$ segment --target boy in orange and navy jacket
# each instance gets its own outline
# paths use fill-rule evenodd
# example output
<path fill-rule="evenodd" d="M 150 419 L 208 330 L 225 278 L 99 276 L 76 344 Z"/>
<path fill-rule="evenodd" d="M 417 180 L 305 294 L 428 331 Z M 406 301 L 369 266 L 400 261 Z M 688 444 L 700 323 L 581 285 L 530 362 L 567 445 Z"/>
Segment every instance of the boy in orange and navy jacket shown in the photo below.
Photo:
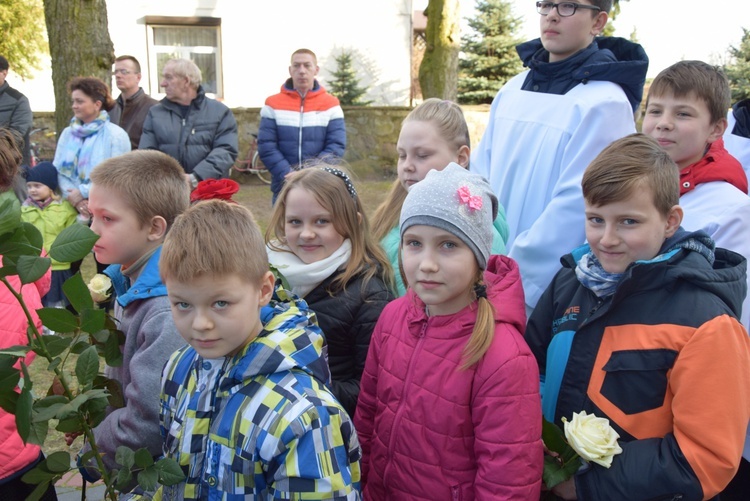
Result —
<path fill-rule="evenodd" d="M 654 139 L 636 133 L 610 144 L 588 167 L 581 181 L 586 210 L 586 234 L 588 243 L 562 258 L 563 266 L 542 296 L 529 321 L 525 337 L 539 363 L 541 383 L 544 418 L 561 426 L 561 420 L 581 411 L 608 419 L 619 435 L 623 452 L 615 456 L 609 469 L 592 463 L 552 490 L 563 499 L 595 500 L 710 499 L 723 491 L 737 471 L 750 412 L 750 337 L 737 319 L 746 289 L 746 260 L 737 253 L 716 247 L 705 231 L 687 232 L 680 227 L 683 213 L 679 203 L 679 169 Z"/>

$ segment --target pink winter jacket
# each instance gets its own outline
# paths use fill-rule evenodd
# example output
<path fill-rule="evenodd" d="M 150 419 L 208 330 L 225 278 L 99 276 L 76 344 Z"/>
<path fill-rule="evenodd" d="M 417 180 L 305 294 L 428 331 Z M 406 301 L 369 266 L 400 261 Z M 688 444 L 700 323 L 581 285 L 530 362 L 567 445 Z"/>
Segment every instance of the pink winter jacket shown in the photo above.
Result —
<path fill-rule="evenodd" d="M 36 460 L 40 453 L 39 446 L 23 443 L 17 431 L 15 420 L 15 416 L 0 409 L 0 481 L 24 468 Z M 27 332 L 28 322 L 20 305 L 4 284 L 0 284 L 0 348 L 6 348 L 17 345 L 24 345 L 28 344 Z M 24 299 L 35 321 L 37 328 L 41 330 L 42 325 L 36 314 L 35 310 L 42 307 L 41 298 L 49 291 L 51 280 L 51 272 L 49 269 L 46 274 L 35 283 L 24 285 L 21 290 Z M 21 284 L 17 276 L 8 276 L 8 280 L 17 292 Z M 25 363 L 29 364 L 33 358 L 33 353 L 26 357 Z"/>
<path fill-rule="evenodd" d="M 492 256 L 485 274 L 488 298 L 495 307 L 495 336 L 489 349 L 481 360 L 468 370 L 461 370 L 462 352 L 471 334 L 476 318 L 476 302 L 454 315 L 426 317 L 423 303 L 410 288 L 405 296 L 388 304 L 381 315 L 373 334 L 361 384 L 361 389 L 354 422 L 363 449 L 362 470 L 364 497 L 367 501 L 430 500 L 539 500 L 543 459 L 541 436 L 541 414 L 537 364 L 523 338 L 525 323 L 525 306 L 519 271 L 514 261 L 504 256 Z"/>

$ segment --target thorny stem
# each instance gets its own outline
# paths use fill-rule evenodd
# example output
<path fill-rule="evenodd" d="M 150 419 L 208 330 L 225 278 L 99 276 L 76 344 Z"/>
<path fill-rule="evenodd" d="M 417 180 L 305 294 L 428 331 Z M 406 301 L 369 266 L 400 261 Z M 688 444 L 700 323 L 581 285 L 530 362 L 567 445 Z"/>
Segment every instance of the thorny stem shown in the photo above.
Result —
<path fill-rule="evenodd" d="M 117 500 L 117 493 L 114 487 L 114 483 L 98 451 L 94 434 L 93 429 L 83 415 L 79 413 L 84 435 L 89 442 L 92 450 L 96 452 L 94 456 L 96 463 L 105 485 L 106 497 L 112 500 Z M 53 359 L 48 350 L 44 341 L 43 337 L 37 328 L 34 320 L 20 292 L 17 292 L 5 277 L 0 277 L 0 281 L 5 285 L 21 306 L 31 329 L 31 335 L 27 330 L 28 342 L 31 347 L 32 340 L 36 340 L 41 348 L 41 353 L 37 352 L 37 354 L 45 358 L 51 364 Z M 63 388 L 64 394 L 68 399 L 72 401 L 74 397 L 63 371 L 64 362 L 55 367 L 53 370 Z"/>

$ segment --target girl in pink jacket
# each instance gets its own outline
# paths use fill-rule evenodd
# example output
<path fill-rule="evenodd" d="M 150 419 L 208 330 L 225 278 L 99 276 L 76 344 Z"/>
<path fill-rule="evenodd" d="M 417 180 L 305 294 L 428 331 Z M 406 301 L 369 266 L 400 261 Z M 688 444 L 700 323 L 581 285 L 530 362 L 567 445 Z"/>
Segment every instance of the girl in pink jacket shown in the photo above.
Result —
<path fill-rule="evenodd" d="M 21 477 L 43 459 L 40 446 L 24 442 L 18 432 L 14 415 L 0 408 L 0 499 L 4 501 L 23 501 L 35 490 L 36 486 L 22 481 Z M 28 344 L 27 330 L 28 321 L 20 304 L 4 284 L 0 284 L 0 349 Z M 16 204 L 20 215 L 20 204 L 11 187 L 21 160 L 21 154 L 17 147 L 14 137 L 9 130 L 0 128 L 0 204 Z M 22 285 L 17 274 L 5 277 L 16 292 L 20 291 L 36 325 L 37 329 L 41 331 L 42 325 L 35 310 L 42 307 L 41 297 L 50 289 L 51 273 L 49 270 L 35 283 Z M 53 501 L 57 499 L 54 486 L 50 485 L 41 498 L 42 501 Z M 31 364 L 34 353 L 30 351 L 24 360 L 27 365 Z"/>
<path fill-rule="evenodd" d="M 537 364 L 522 336 L 525 323 L 524 298 L 518 268 L 512 259 L 498 255 L 490 256 L 493 223 L 499 203 L 485 180 L 453 163 L 442 171 L 430 171 L 424 180 L 410 188 L 400 216 L 401 248 L 401 270 L 409 289 L 406 295 L 386 305 L 372 336 L 354 422 L 363 449 L 362 470 L 364 497 L 367 501 L 392 500 L 539 500 L 543 459 Z"/>

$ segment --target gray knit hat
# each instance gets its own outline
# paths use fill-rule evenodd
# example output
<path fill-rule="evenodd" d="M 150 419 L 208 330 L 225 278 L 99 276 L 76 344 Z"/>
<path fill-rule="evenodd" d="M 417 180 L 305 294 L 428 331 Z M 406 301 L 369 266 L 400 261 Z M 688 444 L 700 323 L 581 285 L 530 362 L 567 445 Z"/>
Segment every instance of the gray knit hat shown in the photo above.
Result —
<path fill-rule="evenodd" d="M 407 228 L 416 225 L 424 225 L 433 226 L 449 232 L 465 242 L 475 255 L 481 269 L 485 269 L 490 255 L 493 238 L 493 223 L 498 213 L 498 201 L 484 177 L 472 173 L 455 163 L 450 163 L 443 171 L 431 170 L 422 181 L 412 186 L 403 204 L 400 217 L 400 233 L 402 237 Z"/>

